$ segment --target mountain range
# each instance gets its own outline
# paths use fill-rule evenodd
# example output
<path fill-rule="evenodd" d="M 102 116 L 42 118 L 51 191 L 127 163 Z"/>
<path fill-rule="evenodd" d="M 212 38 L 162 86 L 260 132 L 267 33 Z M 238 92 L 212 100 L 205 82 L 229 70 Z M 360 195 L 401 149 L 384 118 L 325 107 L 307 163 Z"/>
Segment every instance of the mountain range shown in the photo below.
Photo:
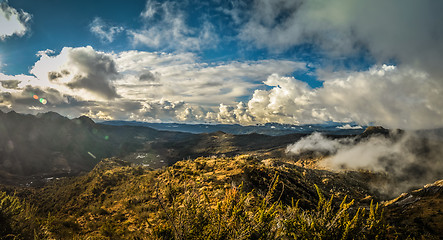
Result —
<path fill-rule="evenodd" d="M 307 133 L 296 133 L 287 135 L 273 136 L 254 133 L 243 135 L 234 135 L 219 131 L 209 133 L 195 134 L 178 131 L 163 131 L 144 126 L 118 125 L 112 125 L 97 123 L 85 116 L 73 119 L 69 119 L 54 112 L 49 112 L 35 115 L 21 114 L 12 111 L 7 113 L 0 112 L 0 181 L 10 183 L 35 183 L 42 179 L 55 176 L 76 175 L 89 171 L 103 158 L 116 156 L 130 162 L 141 164 L 153 168 L 160 168 L 174 163 L 180 160 L 202 156 L 221 155 L 234 156 L 238 154 L 255 151 L 279 154 L 284 153 L 284 148 Z"/>
<path fill-rule="evenodd" d="M 309 134 L 315 132 L 320 132 L 331 135 L 353 135 L 362 133 L 366 127 L 351 123 L 343 123 L 329 122 L 321 124 L 313 124 L 295 125 L 287 124 L 271 123 L 252 125 L 247 125 L 245 126 L 237 124 L 195 124 L 173 123 L 155 123 L 132 121 L 115 121 L 104 121 L 99 123 L 103 124 L 117 126 L 140 126 L 149 127 L 157 130 L 174 131 L 193 133 L 197 134 L 202 133 L 210 133 L 220 131 L 231 134 L 237 135 L 241 135 L 254 133 L 275 136 L 285 135 L 294 133 Z"/>

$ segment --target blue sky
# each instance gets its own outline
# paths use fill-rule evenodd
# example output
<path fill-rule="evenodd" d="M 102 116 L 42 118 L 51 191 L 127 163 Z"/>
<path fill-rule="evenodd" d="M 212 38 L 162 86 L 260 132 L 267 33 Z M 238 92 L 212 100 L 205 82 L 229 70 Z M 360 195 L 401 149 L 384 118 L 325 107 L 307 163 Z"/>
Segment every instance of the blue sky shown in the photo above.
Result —
<path fill-rule="evenodd" d="M 387 126 L 416 129 L 442 126 L 442 84 L 443 20 L 440 13 L 443 6 L 439 1 L 362 1 L 340 0 L 322 1 L 258 0 L 162 1 L 144 0 L 122 1 L 67 1 L 45 0 L 40 1 L 2 0 L 0 12 L 0 79 L 1 83 L 0 110 L 33 113 L 53 110 L 72 118 L 84 114 L 96 120 L 122 119 L 126 120 L 184 122 L 212 122 L 249 124 L 276 122 L 296 124 L 332 121 L 382 124 Z M 44 99 L 46 104 L 34 100 L 34 95 Z"/>

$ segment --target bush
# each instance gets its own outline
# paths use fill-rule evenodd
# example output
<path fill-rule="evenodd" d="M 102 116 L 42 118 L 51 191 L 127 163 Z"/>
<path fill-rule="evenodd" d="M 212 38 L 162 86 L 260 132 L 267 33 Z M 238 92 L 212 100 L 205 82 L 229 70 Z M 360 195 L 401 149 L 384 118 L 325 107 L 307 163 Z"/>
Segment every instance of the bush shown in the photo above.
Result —
<path fill-rule="evenodd" d="M 304 211 L 298 207 L 298 203 L 289 207 L 286 211 L 284 223 L 286 235 L 295 239 L 354 239 L 358 238 L 363 239 L 386 239 L 389 227 L 385 222 L 383 218 L 383 212 L 377 203 L 375 207 L 372 202 L 369 208 L 369 215 L 366 214 L 366 210 L 363 208 L 352 209 L 354 200 L 347 202 L 345 196 L 338 209 L 334 209 L 332 196 L 328 202 L 323 196 L 319 188 L 315 185 L 319 198 L 318 207 L 314 210 Z"/>
<path fill-rule="evenodd" d="M 4 192 L 0 192 L 0 239 L 27 239 L 32 238 L 36 236 L 40 233 L 40 226 L 35 218 L 36 210 L 37 209 L 28 204 L 20 201 L 17 197 L 8 195 Z"/>
<path fill-rule="evenodd" d="M 183 194 L 171 197 L 169 190 L 166 198 L 159 189 L 157 193 L 157 199 L 161 207 L 163 223 L 158 225 L 151 230 L 152 237 L 158 239 L 278 239 L 282 238 L 301 239 L 387 239 L 389 227 L 383 219 L 383 212 L 376 203 L 375 207 L 371 202 L 368 215 L 365 208 L 352 208 L 354 200 L 348 202 L 345 197 L 339 206 L 334 206 L 332 197 L 327 201 L 318 187 L 316 186 L 319 199 L 317 208 L 310 210 L 304 210 L 298 207 L 298 202 L 289 206 L 283 206 L 279 199 L 271 203 L 278 181 L 277 175 L 272 181 L 266 196 L 260 196 L 252 192 L 243 192 L 242 185 L 225 190 L 225 196 L 220 200 L 211 200 L 206 193 L 200 193 L 194 188 L 186 188 Z"/>
<path fill-rule="evenodd" d="M 3 192 L 0 192 L 0 236 L 4 236 L 2 238 L 8 239 L 9 238 L 14 238 L 15 234 L 14 228 L 18 221 L 18 215 L 23 211 L 23 207 L 21 203 L 17 197 L 10 196 Z"/>

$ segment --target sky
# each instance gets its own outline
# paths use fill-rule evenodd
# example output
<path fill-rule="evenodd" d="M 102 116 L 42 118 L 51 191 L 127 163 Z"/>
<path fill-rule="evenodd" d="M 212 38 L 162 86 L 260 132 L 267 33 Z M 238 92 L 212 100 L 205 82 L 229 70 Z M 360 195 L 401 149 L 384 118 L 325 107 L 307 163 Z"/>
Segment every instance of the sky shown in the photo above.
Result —
<path fill-rule="evenodd" d="M 352 122 L 363 125 L 382 125 L 389 128 L 424 129 L 443 127 L 443 1 L 423 0 L 368 0 L 210 0 L 206 1 L 180 0 L 175 1 L 135 0 L 62 1 L 58 0 L 0 0 L 0 110 L 34 114 L 40 112 L 54 111 L 71 118 L 86 115 L 97 121 L 110 120 L 129 120 L 159 122 L 260 124 L 271 122 L 294 124 L 305 124 L 329 122 Z"/>

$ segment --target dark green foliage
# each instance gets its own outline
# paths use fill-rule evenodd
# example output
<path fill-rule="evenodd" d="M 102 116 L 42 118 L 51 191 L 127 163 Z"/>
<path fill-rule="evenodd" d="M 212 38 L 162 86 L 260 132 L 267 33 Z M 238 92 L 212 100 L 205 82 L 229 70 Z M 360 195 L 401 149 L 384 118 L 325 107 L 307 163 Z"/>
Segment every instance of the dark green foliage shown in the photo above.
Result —
<path fill-rule="evenodd" d="M 7 195 L 3 192 L 0 192 L 0 236 L 5 236 L 2 238 L 13 238 L 14 234 L 14 227 L 17 223 L 18 219 L 17 218 L 19 214 L 23 211 L 23 207 L 18 198 Z"/>
<path fill-rule="evenodd" d="M 35 218 L 36 209 L 29 204 L 25 203 L 21 201 L 15 196 L 11 196 L 5 193 L 0 191 L 0 239 L 24 239 L 32 238 L 39 235 L 39 231 L 40 227 Z"/>

